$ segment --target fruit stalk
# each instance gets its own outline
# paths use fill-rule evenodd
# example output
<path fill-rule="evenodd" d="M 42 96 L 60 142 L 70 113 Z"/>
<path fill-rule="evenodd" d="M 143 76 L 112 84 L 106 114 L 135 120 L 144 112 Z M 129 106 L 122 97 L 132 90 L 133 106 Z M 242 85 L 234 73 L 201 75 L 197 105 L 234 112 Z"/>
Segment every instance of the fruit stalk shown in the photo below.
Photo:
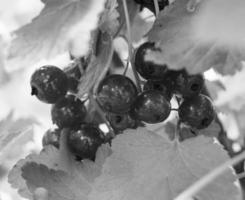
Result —
<path fill-rule="evenodd" d="M 133 72 L 136 82 L 136 85 L 139 92 L 143 91 L 141 89 L 141 88 L 139 75 L 138 75 L 134 65 L 133 58 L 133 53 L 132 49 L 133 49 L 132 43 L 131 30 L 131 26 L 129 16 L 127 5 L 127 4 L 126 0 L 123 0 L 123 4 L 125 16 L 126 22 L 127 32 L 128 46 L 129 60 L 130 60 Z"/>
<path fill-rule="evenodd" d="M 160 11 L 159 7 L 158 0 L 153 0 L 155 9 L 156 17 L 159 15 L 159 9 Z"/>

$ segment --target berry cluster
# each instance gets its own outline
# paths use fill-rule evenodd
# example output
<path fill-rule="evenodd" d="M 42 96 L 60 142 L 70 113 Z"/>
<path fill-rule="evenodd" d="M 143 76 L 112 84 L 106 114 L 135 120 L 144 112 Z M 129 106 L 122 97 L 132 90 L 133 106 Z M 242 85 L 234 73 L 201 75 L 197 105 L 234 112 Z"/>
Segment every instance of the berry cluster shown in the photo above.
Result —
<path fill-rule="evenodd" d="M 48 130 L 43 138 L 43 145 L 52 144 L 59 149 L 59 140 L 61 131 L 65 128 L 69 130 L 67 138 L 67 144 L 71 152 L 79 159 L 94 159 L 97 148 L 106 141 L 105 136 L 97 126 L 105 120 L 109 125 L 114 134 L 118 134 L 129 128 L 134 129 L 147 123 L 153 124 L 165 121 L 169 116 L 172 110 L 178 110 L 179 118 L 180 122 L 189 126 L 193 129 L 202 129 L 208 127 L 214 119 L 215 113 L 211 100 L 206 96 L 201 93 L 204 85 L 204 80 L 203 76 L 199 74 L 193 75 L 188 74 L 186 70 L 171 71 L 167 65 L 161 65 L 145 59 L 146 55 L 148 51 L 160 51 L 153 43 L 147 42 L 139 47 L 135 53 L 134 65 L 137 73 L 141 76 L 140 85 L 138 89 L 133 81 L 125 75 L 115 74 L 107 74 L 105 78 L 100 82 L 95 95 L 92 102 L 89 98 L 82 101 L 75 96 L 80 79 L 82 75 L 78 66 L 67 68 L 63 71 L 55 66 L 44 66 L 34 72 L 31 78 L 31 82 L 32 94 L 37 96 L 37 98 L 44 102 L 53 104 L 51 110 L 52 122 L 58 126 L 53 130 Z M 103 112 L 104 118 L 100 122 L 96 122 L 91 116 L 91 102 L 99 103 L 95 106 Z M 177 100 L 179 107 L 178 109 L 172 109 L 170 100 Z"/>
<path fill-rule="evenodd" d="M 32 95 L 36 95 L 38 99 L 46 103 L 53 104 L 51 110 L 51 115 L 53 123 L 58 126 L 57 128 L 46 131 L 43 138 L 43 146 L 51 144 L 57 148 L 59 148 L 59 143 L 61 131 L 68 128 L 69 132 L 67 139 L 67 144 L 70 150 L 75 156 L 76 158 L 83 159 L 94 159 L 97 149 L 104 141 L 104 137 L 102 133 L 96 125 L 86 121 L 87 111 L 85 103 L 73 95 L 77 92 L 78 84 L 82 74 L 77 64 L 76 66 L 70 66 L 63 71 L 55 66 L 44 66 L 38 69 L 32 74 L 31 83 Z"/>

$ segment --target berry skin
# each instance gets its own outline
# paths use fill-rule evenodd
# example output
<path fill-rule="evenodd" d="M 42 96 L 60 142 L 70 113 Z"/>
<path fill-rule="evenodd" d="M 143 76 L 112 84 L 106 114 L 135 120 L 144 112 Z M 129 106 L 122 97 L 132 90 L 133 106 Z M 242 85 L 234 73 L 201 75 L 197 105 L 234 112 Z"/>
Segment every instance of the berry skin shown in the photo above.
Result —
<path fill-rule="evenodd" d="M 133 117 L 138 120 L 153 124 L 153 123 L 157 123 L 162 122 L 168 117 L 171 111 L 171 106 L 169 102 L 161 92 L 154 90 L 147 90 L 140 94 L 137 98 L 134 104 L 133 104 L 131 112 Z"/>
<path fill-rule="evenodd" d="M 143 44 L 136 50 L 135 57 L 135 66 L 138 73 L 144 78 L 148 80 L 148 79 L 157 80 L 162 79 L 165 77 L 167 70 L 167 65 L 162 65 L 156 64 L 151 61 L 145 61 L 145 55 L 146 55 L 148 51 L 158 51 L 160 50 L 155 47 L 154 43 L 148 42 L 147 42 Z"/>
<path fill-rule="evenodd" d="M 132 80 L 125 76 L 117 74 L 107 76 L 104 80 L 102 80 L 98 88 L 97 97 L 98 102 L 105 111 L 113 113 L 125 113 L 129 111 L 131 106 L 133 103 L 137 95 L 137 90 L 135 85 Z"/>
<path fill-rule="evenodd" d="M 50 129 L 46 131 L 42 139 L 42 144 L 43 146 L 52 145 L 57 148 L 59 148 L 59 142 L 61 130 L 56 128 L 57 129 Z"/>
<path fill-rule="evenodd" d="M 79 81 L 82 75 L 78 65 L 74 65 L 76 66 L 68 66 L 68 67 L 64 69 L 64 71 L 68 78 L 68 90 L 75 93 L 78 91 L 78 87 Z"/>
<path fill-rule="evenodd" d="M 178 76 L 177 76 L 175 84 L 175 88 L 177 92 L 178 93 L 179 93 L 184 97 L 191 97 L 200 94 L 201 90 L 202 91 L 204 84 L 204 80 L 203 76 L 199 74 L 195 75 L 188 75 L 187 72 L 183 71 L 182 70 Z"/>
<path fill-rule="evenodd" d="M 32 74 L 30 83 L 31 85 L 31 95 L 36 95 L 37 98 L 43 102 L 52 104 L 62 97 L 67 93 L 68 87 L 68 79 L 65 73 L 60 69 L 58 67 L 46 65 L 38 69 Z"/>
<path fill-rule="evenodd" d="M 71 95 L 67 95 L 59 100 L 57 103 L 52 106 L 51 111 L 51 115 L 53 123 L 57 125 L 60 128 L 73 128 L 78 126 L 82 124 L 85 118 L 87 112 L 85 107 L 82 101 L 76 98 L 75 96 Z"/>
<path fill-rule="evenodd" d="M 135 2 L 143 6 L 144 7 L 148 8 L 150 10 L 154 13 L 155 13 L 155 8 L 153 0 L 135 0 Z M 169 1 L 167 0 L 158 0 L 159 9 L 160 11 L 164 9 L 165 7 L 169 5 Z"/>
<path fill-rule="evenodd" d="M 158 81 L 148 80 L 144 85 L 143 89 L 144 91 L 151 90 L 155 90 L 159 91 L 163 93 L 166 99 L 170 101 L 173 95 L 171 91 L 163 81 Z"/>
<path fill-rule="evenodd" d="M 203 129 L 207 127 L 211 124 L 215 117 L 215 111 L 211 101 L 207 96 L 203 95 L 200 94 L 200 95 L 192 97 L 192 98 L 185 99 L 179 108 L 179 115 L 180 121 L 194 128 L 199 129 Z"/>
<path fill-rule="evenodd" d="M 73 154 L 77 157 L 81 159 L 89 159 L 94 160 L 96 155 L 96 152 L 99 146 L 104 142 L 104 138 L 103 135 L 99 129 L 91 124 L 84 124 L 77 130 L 71 130 L 71 131 L 68 136 L 67 141 L 68 147 Z"/>
<path fill-rule="evenodd" d="M 128 128 L 136 128 L 137 126 L 137 122 L 133 119 L 132 119 L 130 115 L 126 113 L 127 114 L 120 114 L 108 113 L 107 116 L 107 118 L 109 122 L 113 129 L 117 132 L 123 131 Z"/>

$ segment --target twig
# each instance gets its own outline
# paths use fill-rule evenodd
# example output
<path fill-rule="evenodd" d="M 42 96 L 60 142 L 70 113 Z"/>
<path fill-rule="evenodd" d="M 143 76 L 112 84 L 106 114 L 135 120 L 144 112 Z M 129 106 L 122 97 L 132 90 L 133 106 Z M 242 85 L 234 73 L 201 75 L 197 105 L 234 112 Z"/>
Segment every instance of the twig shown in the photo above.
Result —
<path fill-rule="evenodd" d="M 131 29 L 130 21 L 129 16 L 127 5 L 127 4 L 126 0 L 123 0 L 123 4 L 125 16 L 126 21 L 127 33 L 128 39 L 127 37 L 128 43 L 128 48 L 129 56 L 129 60 L 130 60 L 133 72 L 135 78 L 138 91 L 141 92 L 140 79 L 133 63 L 133 54 L 132 50 L 133 48 L 132 44 Z"/>
<path fill-rule="evenodd" d="M 245 159 L 245 152 L 242 152 L 242 153 L 230 159 L 213 170 L 202 178 L 192 185 L 178 196 L 173 200 L 187 200 L 194 196 L 196 194 L 210 183 L 219 176 L 223 174 L 229 167 L 238 163 L 244 159 Z"/>
<path fill-rule="evenodd" d="M 105 112 L 102 110 L 94 96 L 95 95 L 90 95 L 90 100 L 93 105 L 98 113 L 100 115 L 104 122 L 107 126 L 109 129 L 109 133 L 107 134 L 110 134 L 110 137 L 113 138 L 115 137 L 115 133 L 113 129 L 110 124 L 105 115 Z"/>
<path fill-rule="evenodd" d="M 111 43 L 112 40 L 111 38 L 111 42 L 110 40 L 111 44 L 111 45 L 109 53 L 108 58 L 103 70 L 98 78 L 98 79 L 95 85 L 94 86 L 93 90 L 93 94 L 96 94 L 97 92 L 98 87 L 100 83 L 103 79 L 108 71 L 110 67 L 113 55 L 114 50 L 113 47 L 112 42 Z"/>
<path fill-rule="evenodd" d="M 155 9 L 156 17 L 159 15 L 159 9 L 160 11 L 159 7 L 158 0 L 153 0 Z"/>

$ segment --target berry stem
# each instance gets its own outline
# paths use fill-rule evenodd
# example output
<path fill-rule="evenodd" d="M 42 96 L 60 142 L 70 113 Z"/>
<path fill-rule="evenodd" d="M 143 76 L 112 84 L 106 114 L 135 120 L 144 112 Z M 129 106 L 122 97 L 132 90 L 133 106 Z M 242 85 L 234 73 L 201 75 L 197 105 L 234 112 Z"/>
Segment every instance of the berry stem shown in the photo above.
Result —
<path fill-rule="evenodd" d="M 133 50 L 132 41 L 131 32 L 131 28 L 129 16 L 127 5 L 127 4 L 126 0 L 123 0 L 123 4 L 125 16 L 126 21 L 127 33 L 128 39 L 127 37 L 128 43 L 128 48 L 129 56 L 129 60 L 130 60 L 133 72 L 136 82 L 137 88 L 139 92 L 142 92 L 140 84 L 140 79 L 138 74 L 133 63 L 134 63 L 133 60 L 133 53 L 132 48 Z"/>
<path fill-rule="evenodd" d="M 111 43 L 110 51 L 108 57 L 108 58 L 103 70 L 98 78 L 98 79 L 95 85 L 94 86 L 93 90 L 93 94 L 96 94 L 97 92 L 98 87 L 100 83 L 103 79 L 107 73 L 110 67 L 111 62 L 113 57 L 113 54 L 114 50 L 112 42 L 112 37 L 110 41 Z"/>
<path fill-rule="evenodd" d="M 108 134 L 110 134 L 110 138 L 114 138 L 115 137 L 115 133 L 109 122 L 106 117 L 103 110 L 102 110 L 97 101 L 94 95 L 90 95 L 90 100 L 93 105 L 98 113 L 101 117 L 109 129 L 110 130 Z"/>
<path fill-rule="evenodd" d="M 245 159 L 245 152 L 242 152 L 242 153 L 230 159 L 213 170 L 206 175 L 188 188 L 173 200 L 188 200 L 196 194 L 202 189 L 210 183 L 219 176 L 223 174 L 229 167 L 238 163 L 244 159 Z"/>
<path fill-rule="evenodd" d="M 158 0 L 153 0 L 155 9 L 156 17 L 159 15 L 159 7 Z"/>

